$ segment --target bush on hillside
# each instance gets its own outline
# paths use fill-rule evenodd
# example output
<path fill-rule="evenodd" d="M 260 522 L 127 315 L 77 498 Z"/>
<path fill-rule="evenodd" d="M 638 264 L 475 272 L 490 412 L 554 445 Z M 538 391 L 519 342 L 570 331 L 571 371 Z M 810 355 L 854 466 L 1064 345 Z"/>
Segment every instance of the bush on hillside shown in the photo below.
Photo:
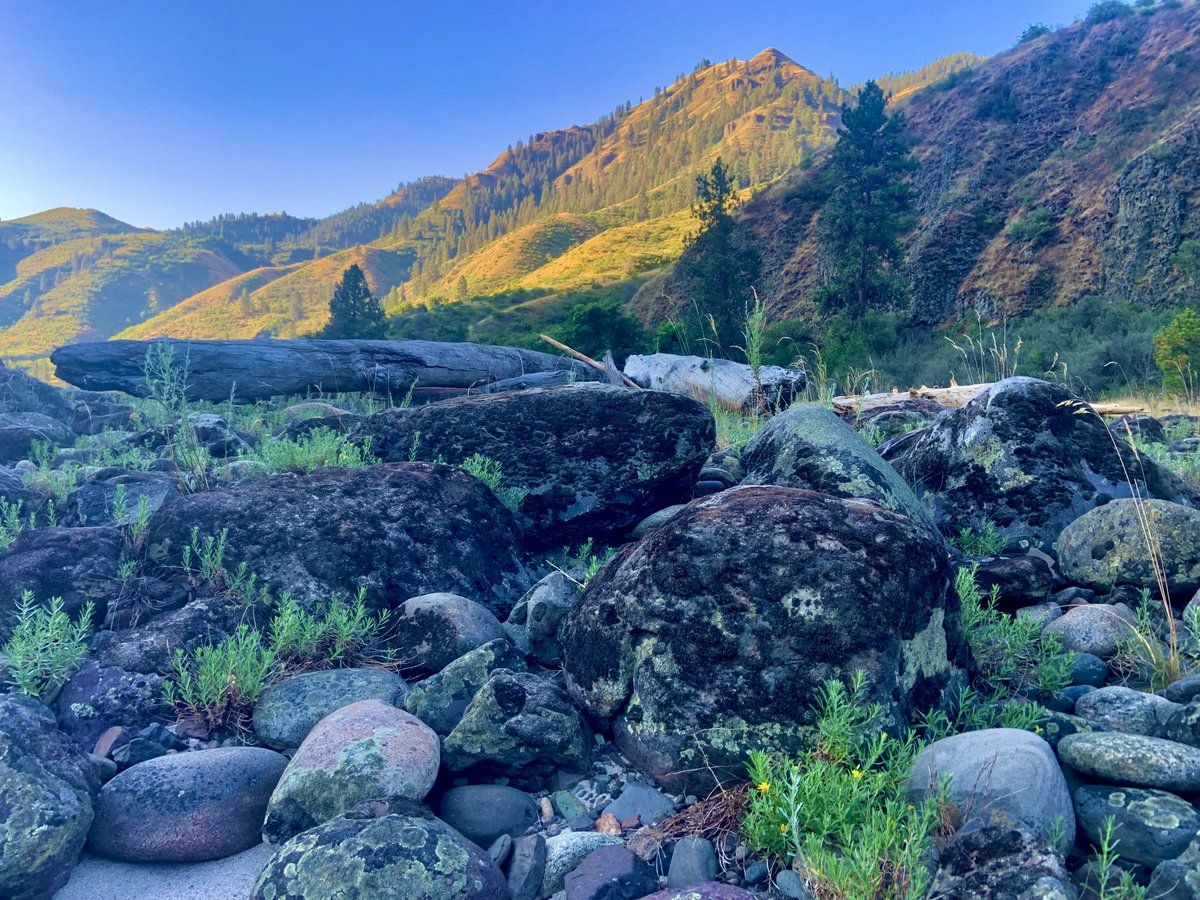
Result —
<path fill-rule="evenodd" d="M 1200 373 L 1200 315 L 1190 308 L 1184 310 L 1154 337 L 1154 360 L 1162 372 L 1164 391 L 1174 394 L 1194 395 L 1197 377 Z"/>
<path fill-rule="evenodd" d="M 1102 0 L 1090 7 L 1085 17 L 1085 23 L 1090 26 L 1110 21 L 1130 15 L 1133 11 L 1132 7 L 1122 0 Z"/>

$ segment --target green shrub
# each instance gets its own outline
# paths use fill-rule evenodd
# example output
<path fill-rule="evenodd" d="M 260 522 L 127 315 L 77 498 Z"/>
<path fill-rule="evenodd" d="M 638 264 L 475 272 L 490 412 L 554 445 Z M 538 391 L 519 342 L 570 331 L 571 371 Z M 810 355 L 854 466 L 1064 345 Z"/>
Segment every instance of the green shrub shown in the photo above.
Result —
<path fill-rule="evenodd" d="M 1007 545 L 1007 541 L 997 528 L 996 524 L 988 518 L 978 529 L 970 526 L 964 527 L 957 536 L 949 538 L 949 542 L 967 556 L 989 557 L 1001 555 Z"/>
<path fill-rule="evenodd" d="M 354 601 L 348 604 L 336 599 L 332 601 L 322 610 L 308 613 L 287 593 L 281 596 L 268 630 L 270 648 L 274 652 L 279 673 L 362 666 L 394 666 L 400 663 L 394 652 L 383 645 L 390 616 L 386 610 L 377 616 L 367 611 L 365 603 L 365 588 L 361 588 Z"/>
<path fill-rule="evenodd" d="M 1087 25 L 1092 26 L 1127 16 L 1133 13 L 1133 9 L 1129 4 L 1120 0 L 1102 0 L 1089 7 L 1084 20 Z"/>
<path fill-rule="evenodd" d="M 164 698 L 179 715 L 194 718 L 209 728 L 228 727 L 240 729 L 246 727 L 254 705 L 269 684 L 276 660 L 275 652 L 264 644 L 260 632 L 243 624 L 231 636 L 214 646 L 201 646 L 189 654 L 177 648 L 172 661 L 173 677 L 163 681 Z"/>
<path fill-rule="evenodd" d="M 1052 29 L 1043 23 L 1036 23 L 1028 26 L 1023 32 L 1018 40 L 1018 44 L 1024 44 L 1044 36 L 1052 33 Z"/>
<path fill-rule="evenodd" d="M 504 506 L 514 513 L 518 511 L 528 492 L 522 488 L 502 486 L 503 474 L 502 464 L 497 460 L 477 453 L 470 456 L 462 462 L 460 467 L 469 474 L 481 481 L 495 494 Z"/>
<path fill-rule="evenodd" d="M 611 350 L 615 358 L 620 360 L 631 354 L 644 352 L 648 343 L 645 331 L 637 319 L 622 312 L 619 302 L 610 301 L 578 304 L 572 308 L 565 323 L 552 330 L 552 336 L 578 351 L 597 359 L 607 350 Z"/>
<path fill-rule="evenodd" d="M 11 635 L 1 650 L 8 681 L 23 693 L 49 702 L 76 670 L 85 656 L 92 629 L 93 605 L 88 602 L 74 623 L 64 609 L 61 596 L 53 598 L 47 606 L 37 604 L 31 591 L 24 591 L 17 605 L 16 622 Z"/>
<path fill-rule="evenodd" d="M 26 519 L 23 515 L 23 501 L 9 502 L 5 498 L 0 498 L 0 550 L 6 549 L 19 534 L 33 527 L 32 517 Z"/>
<path fill-rule="evenodd" d="M 939 793 L 914 806 L 902 793 L 918 748 L 915 739 L 890 736 L 882 728 L 884 712 L 880 705 L 866 703 L 866 681 L 863 672 L 856 672 L 849 688 L 837 680 L 826 681 L 818 705 L 815 748 L 795 760 L 753 750 L 748 766 L 751 782 L 743 826 L 748 846 L 798 868 L 815 897 L 919 898 L 927 891 L 930 874 L 923 860 L 939 822 Z"/>
<path fill-rule="evenodd" d="M 295 439 L 281 438 L 269 438 L 261 441 L 247 458 L 260 460 L 272 474 L 287 472 L 309 474 L 320 467 L 360 468 L 377 463 L 379 459 L 371 453 L 369 439 L 360 444 L 353 442 L 344 434 L 327 427 L 320 427 Z"/>
<path fill-rule="evenodd" d="M 1154 361 L 1162 372 L 1164 390 L 1171 394 L 1184 395 L 1190 398 L 1196 396 L 1197 380 L 1200 375 L 1200 315 L 1188 307 L 1181 312 L 1154 337 Z"/>
<path fill-rule="evenodd" d="M 1006 234 L 1015 241 L 1027 244 L 1032 247 L 1038 247 L 1048 242 L 1058 231 L 1057 219 L 1053 213 L 1044 207 L 1038 207 L 1023 218 L 1010 221 L 1005 230 Z"/>
<path fill-rule="evenodd" d="M 1007 615 L 997 609 L 998 587 L 993 585 L 990 597 L 984 596 L 976 581 L 977 565 L 959 568 L 955 576 L 955 588 L 962 607 L 963 625 L 981 673 L 988 684 L 1003 691 L 1008 697 L 1016 697 L 1028 686 L 1048 692 L 1060 690 L 1069 684 L 1074 652 L 1064 650 L 1058 633 L 1042 632 L 1041 623 L 1032 618 Z"/>

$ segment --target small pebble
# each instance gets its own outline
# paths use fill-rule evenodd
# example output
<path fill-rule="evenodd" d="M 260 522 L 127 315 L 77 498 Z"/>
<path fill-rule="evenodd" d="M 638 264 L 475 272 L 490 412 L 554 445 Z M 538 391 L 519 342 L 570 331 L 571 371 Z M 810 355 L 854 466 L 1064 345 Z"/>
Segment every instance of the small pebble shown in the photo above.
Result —
<path fill-rule="evenodd" d="M 506 834 L 502 834 L 494 841 L 488 849 L 488 854 L 497 865 L 502 867 L 507 860 L 512 850 L 513 845 L 513 841 L 510 835 Z"/>
<path fill-rule="evenodd" d="M 744 879 L 747 884 L 752 885 L 762 884 L 769 877 L 769 869 L 768 865 L 765 861 L 759 860 L 752 863 L 746 868 Z"/>
<path fill-rule="evenodd" d="M 555 814 L 553 805 L 549 797 L 542 797 L 539 801 L 539 806 L 541 818 L 544 823 L 548 823 L 553 820 Z"/>

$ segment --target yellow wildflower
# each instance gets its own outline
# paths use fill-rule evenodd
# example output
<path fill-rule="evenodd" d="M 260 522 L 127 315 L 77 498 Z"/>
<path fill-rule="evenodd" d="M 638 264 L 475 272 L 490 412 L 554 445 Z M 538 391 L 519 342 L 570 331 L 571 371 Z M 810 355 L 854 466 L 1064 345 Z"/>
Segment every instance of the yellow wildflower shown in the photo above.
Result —
<path fill-rule="evenodd" d="M 853 778 L 857 779 L 856 780 L 861 778 L 863 773 L 857 769 L 852 769 L 851 773 Z"/>
<path fill-rule="evenodd" d="M 788 827 L 787 823 L 780 823 L 779 828 L 780 833 L 785 833 L 788 831 Z"/>
<path fill-rule="evenodd" d="M 764 793 L 768 792 L 771 786 L 770 783 L 765 780 L 757 784 L 757 788 L 760 792 Z"/>

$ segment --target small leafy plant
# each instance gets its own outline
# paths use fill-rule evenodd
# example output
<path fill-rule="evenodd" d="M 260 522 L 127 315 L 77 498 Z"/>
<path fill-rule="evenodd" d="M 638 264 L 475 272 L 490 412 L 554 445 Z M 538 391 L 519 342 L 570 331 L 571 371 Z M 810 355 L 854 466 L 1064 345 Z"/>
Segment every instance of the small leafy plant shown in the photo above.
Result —
<path fill-rule="evenodd" d="M 867 702 L 865 674 L 856 671 L 848 688 L 839 680 L 826 681 L 819 700 L 815 749 L 796 759 L 754 751 L 747 766 L 751 782 L 744 825 L 747 846 L 780 859 L 800 872 L 813 896 L 835 898 L 920 898 L 926 893 L 931 875 L 923 860 L 941 819 L 939 791 L 915 806 L 902 793 L 918 748 L 914 737 L 895 738 L 882 729 L 883 708 Z"/>
<path fill-rule="evenodd" d="M 502 486 L 503 476 L 503 468 L 499 460 L 477 453 L 466 458 L 461 464 L 461 468 L 469 474 L 481 481 L 494 493 L 504 506 L 514 513 L 518 511 L 528 492 L 524 489 L 510 486 L 506 487 Z"/>
<path fill-rule="evenodd" d="M 1000 555 L 1006 548 L 1007 542 L 992 520 L 987 519 L 977 529 L 969 526 L 963 528 L 958 535 L 949 538 L 949 543 L 958 548 L 965 556 L 978 557 L 992 557 Z"/>
<path fill-rule="evenodd" d="M 0 550 L 7 548 L 18 535 L 32 527 L 32 521 L 23 518 L 23 501 L 9 502 L 5 498 L 0 498 Z"/>
<path fill-rule="evenodd" d="M 268 685 L 276 660 L 276 653 L 263 642 L 261 633 L 243 624 L 230 636 L 217 645 L 202 646 L 190 653 L 177 648 L 172 661 L 173 677 L 163 681 L 164 698 L 177 714 L 195 719 L 211 729 L 220 727 L 245 728 L 254 705 Z"/>
<path fill-rule="evenodd" d="M 17 605 L 15 626 L 9 639 L 1 649 L 8 680 L 22 693 L 49 702 L 77 669 L 86 654 L 92 627 L 95 606 L 88 602 L 74 622 L 67 613 L 61 597 L 55 597 L 45 606 L 38 604 L 31 591 L 24 591 Z"/>
<path fill-rule="evenodd" d="M 280 597 L 274 617 L 269 627 L 269 642 L 279 670 L 297 671 L 358 666 L 394 667 L 401 663 L 394 651 L 384 646 L 389 616 L 387 610 L 375 616 L 366 609 L 365 588 L 361 588 L 351 604 L 334 599 L 321 612 L 306 612 L 291 595 L 285 593 Z"/>
<path fill-rule="evenodd" d="M 306 474 L 323 467 L 360 468 L 380 462 L 371 452 L 369 438 L 360 444 L 350 441 L 347 435 L 328 427 L 320 427 L 294 439 L 284 438 L 274 438 L 262 440 L 248 458 L 263 462 L 272 474 L 291 472 Z"/>
<path fill-rule="evenodd" d="M 955 588 L 962 605 L 963 624 L 975 658 L 986 681 L 1010 696 L 1015 696 L 1029 685 L 1050 693 L 1068 686 L 1075 653 L 1063 649 L 1059 634 L 1043 632 L 1039 621 L 1020 616 L 1009 616 L 997 609 L 998 587 L 994 585 L 989 596 L 985 598 L 976 581 L 978 564 L 966 568 L 958 568 L 955 577 Z"/>

